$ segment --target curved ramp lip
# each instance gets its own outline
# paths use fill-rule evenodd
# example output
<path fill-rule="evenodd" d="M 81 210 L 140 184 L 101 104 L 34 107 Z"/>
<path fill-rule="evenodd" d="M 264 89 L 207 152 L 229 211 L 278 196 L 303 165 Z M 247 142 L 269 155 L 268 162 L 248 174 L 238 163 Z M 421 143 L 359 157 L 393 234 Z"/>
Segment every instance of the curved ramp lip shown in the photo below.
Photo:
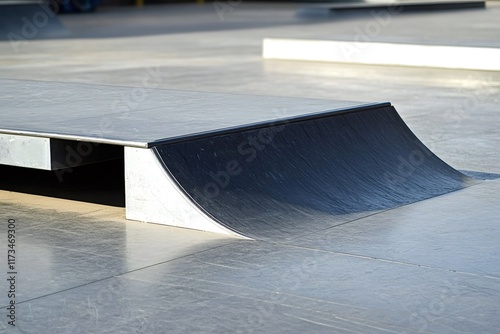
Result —
<path fill-rule="evenodd" d="M 161 165 L 164 172 L 170 179 L 174 181 L 177 187 L 190 202 L 203 214 L 224 229 L 227 230 L 233 235 L 249 240 L 255 240 L 255 239 L 242 233 L 221 221 L 214 216 L 194 199 L 185 189 L 173 174 L 158 151 L 156 147 L 165 144 L 170 144 L 228 134 L 279 125 L 287 124 L 309 120 L 323 118 L 335 115 L 366 111 L 376 109 L 393 106 L 390 102 L 383 102 L 381 103 L 370 103 L 353 108 L 343 109 L 337 109 L 324 112 L 313 113 L 292 117 L 271 122 L 263 122 L 251 124 L 239 127 L 234 127 L 213 131 L 200 133 L 167 140 L 154 142 L 154 145 L 150 148 L 159 164 Z M 408 132 L 413 133 L 408 127 Z M 405 123 L 401 118 L 401 122 Z"/>
<path fill-rule="evenodd" d="M 230 134 L 232 133 L 257 129 L 272 126 L 276 126 L 309 120 L 322 118 L 330 116 L 364 111 L 392 106 L 391 102 L 380 102 L 376 103 L 368 103 L 353 107 L 329 110 L 311 113 L 279 119 L 246 124 L 243 125 L 196 133 L 190 135 L 156 140 L 156 141 L 147 143 L 147 148 L 153 148 L 160 145 L 166 144 L 170 144 L 193 140 L 205 138 L 214 136 Z"/>
<path fill-rule="evenodd" d="M 260 240 L 260 238 L 255 236 L 249 231 L 245 232 L 241 230 L 235 225 L 227 224 L 223 218 L 220 219 L 210 212 L 210 209 L 196 199 L 184 186 L 183 182 L 175 176 L 168 166 L 168 162 L 160 153 L 161 146 L 157 145 L 151 149 L 166 174 L 174 181 L 177 186 L 184 194 L 185 198 L 190 200 L 193 206 L 197 208 L 213 221 L 221 227 L 232 232 L 233 234 L 253 240 Z M 435 154 L 415 135 L 392 105 L 388 104 L 378 104 L 388 108 L 392 108 L 396 116 L 396 121 L 401 125 L 407 139 L 417 145 L 428 154 L 432 155 L 439 163 L 456 172 L 460 177 L 462 184 L 461 189 L 473 185 L 467 182 L 469 177 L 454 168 L 440 158 Z M 358 111 L 366 111 L 373 108 L 355 108 L 357 109 L 339 112 L 332 112 L 312 115 L 305 115 L 305 117 L 297 117 L 297 121 L 318 119 L 332 117 L 341 114 L 346 114 Z M 231 134 L 231 132 L 221 133 L 215 133 L 205 134 L 202 136 L 193 136 L 191 140 L 207 137 L 215 137 L 219 135 Z M 407 203 L 401 203 L 393 207 L 388 210 L 401 206 L 427 199 L 426 197 L 418 200 Z M 250 129 L 237 129 L 238 133 Z M 258 126 L 249 130 L 257 129 L 264 126 Z M 445 193 L 434 195 L 432 197 L 444 195 Z M 165 144 L 167 146 L 173 143 L 169 142 Z M 275 123 L 271 123 L 266 126 L 271 126 Z"/>
<path fill-rule="evenodd" d="M 408 135 L 412 136 L 413 138 L 414 143 L 416 143 L 422 146 L 422 148 L 426 150 L 431 154 L 438 160 L 443 164 L 447 166 L 452 169 L 463 177 L 464 183 L 464 187 L 468 187 L 473 185 L 468 185 L 464 182 L 468 180 L 472 180 L 474 179 L 460 171 L 445 161 L 430 149 L 427 146 L 413 131 L 404 120 L 397 110 L 394 108 L 395 112 L 396 110 L 396 115 L 402 127 L 406 129 Z"/>

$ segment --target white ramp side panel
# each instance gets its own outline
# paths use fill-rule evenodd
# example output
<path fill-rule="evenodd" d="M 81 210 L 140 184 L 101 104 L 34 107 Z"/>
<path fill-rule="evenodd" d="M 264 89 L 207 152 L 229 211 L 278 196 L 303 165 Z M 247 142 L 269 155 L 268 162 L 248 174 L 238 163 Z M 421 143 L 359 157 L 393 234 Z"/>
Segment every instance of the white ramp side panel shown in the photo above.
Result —
<path fill-rule="evenodd" d="M 196 205 L 191 201 L 177 184 L 165 171 L 151 149 L 125 147 L 126 219 L 155 223 L 238 236 L 243 237 L 222 226 L 206 214 Z"/>
<path fill-rule="evenodd" d="M 390 43 L 347 41 L 319 40 L 279 39 L 266 38 L 263 42 L 263 57 L 267 59 L 317 61 L 361 64 L 407 66 L 444 68 L 500 71 L 500 48 L 455 46 Z"/>

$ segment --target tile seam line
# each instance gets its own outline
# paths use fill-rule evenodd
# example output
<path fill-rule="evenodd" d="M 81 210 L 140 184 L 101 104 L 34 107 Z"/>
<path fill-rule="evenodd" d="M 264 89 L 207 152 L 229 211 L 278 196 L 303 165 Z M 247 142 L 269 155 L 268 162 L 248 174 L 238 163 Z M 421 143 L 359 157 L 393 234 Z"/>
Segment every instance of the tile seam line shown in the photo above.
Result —
<path fill-rule="evenodd" d="M 372 260 L 394 264 L 416 267 L 435 270 L 446 272 L 489 279 L 500 281 L 500 277 L 493 276 L 488 274 L 482 274 L 464 271 L 444 268 L 421 264 L 388 259 L 365 255 L 361 255 L 352 253 L 342 252 L 330 250 L 326 250 L 308 247 L 288 244 L 282 243 L 274 243 L 277 245 L 306 250 L 315 251 L 327 254 L 332 254 L 363 259 Z"/>
<path fill-rule="evenodd" d="M 122 276 L 131 273 L 160 265 L 199 254 L 219 248 L 227 246 L 228 245 L 221 245 L 213 247 L 201 251 L 195 252 L 171 259 L 163 261 L 146 266 L 127 271 L 95 280 L 72 287 L 50 293 L 40 296 L 21 301 L 16 303 L 17 305 L 26 303 L 47 297 L 48 297 L 69 291 L 94 284 L 95 283 L 99 283 L 113 278 Z M 0 309 L 6 309 L 9 305 L 0 306 Z"/>

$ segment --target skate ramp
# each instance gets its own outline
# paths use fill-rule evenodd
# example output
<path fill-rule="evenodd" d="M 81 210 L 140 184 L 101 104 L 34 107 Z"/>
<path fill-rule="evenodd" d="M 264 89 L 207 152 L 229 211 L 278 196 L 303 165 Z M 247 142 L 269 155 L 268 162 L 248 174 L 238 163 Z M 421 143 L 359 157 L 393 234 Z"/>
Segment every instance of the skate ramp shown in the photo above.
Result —
<path fill-rule="evenodd" d="M 300 237 L 399 206 L 437 196 L 471 185 L 474 181 L 440 160 L 419 141 L 388 102 L 357 102 L 154 89 L 143 89 L 148 98 L 135 105 L 127 104 L 128 97 L 138 96 L 138 88 L 2 79 L 0 85 L 5 96 L 0 107 L 0 163 L 9 166 L 43 170 L 53 174 L 61 184 L 79 175 L 74 169 L 114 159 L 122 160 L 125 168 L 118 170 L 101 170 L 104 175 L 125 177 L 125 211 L 128 219 L 259 239 L 281 240 Z M 27 96 L 16 99 L 21 92 Z"/>
<path fill-rule="evenodd" d="M 409 129 L 392 106 L 360 110 L 243 131 L 156 146 L 154 150 L 167 172 L 199 207 L 223 226 L 237 233 L 251 238 L 278 240 L 292 238 L 348 222 L 373 213 L 444 194 L 461 188 L 471 183 L 471 179 L 446 164 L 426 148 Z"/>

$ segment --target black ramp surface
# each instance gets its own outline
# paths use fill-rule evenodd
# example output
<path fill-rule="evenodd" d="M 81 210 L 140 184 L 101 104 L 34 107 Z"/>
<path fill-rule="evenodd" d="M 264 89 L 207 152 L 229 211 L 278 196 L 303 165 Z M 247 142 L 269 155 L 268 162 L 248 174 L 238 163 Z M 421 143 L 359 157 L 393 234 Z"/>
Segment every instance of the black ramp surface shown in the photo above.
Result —
<path fill-rule="evenodd" d="M 283 240 L 335 226 L 372 213 L 454 191 L 471 184 L 472 180 L 449 166 L 427 149 L 409 129 L 393 107 L 389 106 L 340 113 L 313 119 L 167 144 L 155 147 L 156 153 L 166 169 L 193 200 L 223 225 L 246 236 L 258 239 Z"/>

